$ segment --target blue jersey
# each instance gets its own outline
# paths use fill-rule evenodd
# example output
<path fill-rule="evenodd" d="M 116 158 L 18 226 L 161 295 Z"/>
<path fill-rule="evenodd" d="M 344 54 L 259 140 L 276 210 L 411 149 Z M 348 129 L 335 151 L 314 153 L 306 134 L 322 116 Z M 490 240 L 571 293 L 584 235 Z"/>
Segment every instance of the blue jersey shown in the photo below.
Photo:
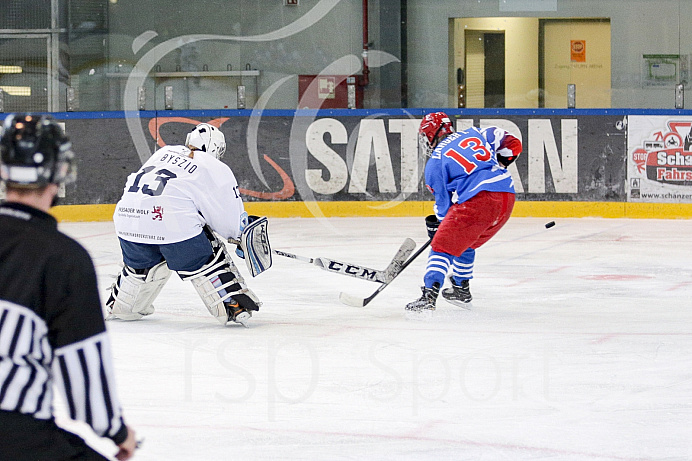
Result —
<path fill-rule="evenodd" d="M 464 202 L 482 191 L 515 193 L 514 184 L 510 173 L 497 161 L 497 152 L 501 147 L 506 135 L 512 136 L 500 128 L 491 127 L 481 130 L 474 127 L 451 134 L 441 141 L 432 154 L 425 167 L 425 181 L 428 188 L 435 196 L 435 213 L 440 220 L 444 217 L 452 204 Z"/>

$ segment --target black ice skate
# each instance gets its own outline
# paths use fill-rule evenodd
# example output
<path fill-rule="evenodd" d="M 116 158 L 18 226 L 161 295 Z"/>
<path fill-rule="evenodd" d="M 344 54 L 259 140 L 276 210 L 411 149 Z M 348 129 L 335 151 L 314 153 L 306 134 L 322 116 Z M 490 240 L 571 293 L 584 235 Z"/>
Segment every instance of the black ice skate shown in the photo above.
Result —
<path fill-rule="evenodd" d="M 417 300 L 407 304 L 405 308 L 408 311 L 421 312 L 425 310 L 430 311 L 434 311 L 436 308 L 436 300 L 438 296 L 440 288 L 439 284 L 435 283 L 432 288 L 422 287 L 422 296 Z"/>
<path fill-rule="evenodd" d="M 462 280 L 460 285 L 455 284 L 454 279 L 450 277 L 452 284 L 451 288 L 445 288 L 442 292 L 443 298 L 452 304 L 463 307 L 467 307 L 466 304 L 470 303 L 472 299 L 469 286 L 469 280 Z"/>
<path fill-rule="evenodd" d="M 244 308 L 240 306 L 238 302 L 232 298 L 228 300 L 230 301 L 224 303 L 228 316 L 228 320 L 238 323 L 242 325 L 247 328 L 248 326 L 248 322 L 252 316 L 251 312 Z"/>

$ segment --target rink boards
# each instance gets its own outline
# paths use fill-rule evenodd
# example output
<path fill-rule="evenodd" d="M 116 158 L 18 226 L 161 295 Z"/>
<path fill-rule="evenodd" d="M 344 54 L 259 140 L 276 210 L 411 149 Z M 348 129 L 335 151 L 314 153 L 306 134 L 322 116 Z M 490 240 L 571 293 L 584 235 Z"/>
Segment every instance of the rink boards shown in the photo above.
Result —
<path fill-rule="evenodd" d="M 417 129 L 421 115 L 437 109 L 391 109 L 383 110 L 263 110 L 107 112 L 72 112 L 52 114 L 63 123 L 78 156 L 78 181 L 67 186 L 55 215 L 65 221 L 90 221 L 109 220 L 127 178 L 160 146 L 181 143 L 191 128 L 199 122 L 213 123 L 225 133 L 228 149 L 223 161 L 233 169 L 249 212 L 276 217 L 385 216 L 423 216 L 430 213 L 432 197 L 423 184 L 424 161 L 417 152 Z M 476 110 L 446 109 L 459 131 L 471 126 L 498 126 L 522 138 L 523 153 L 510 168 L 518 195 L 514 216 L 554 217 L 571 216 L 665 218 L 692 218 L 692 113 L 688 111 L 659 111 L 536 109 Z"/>

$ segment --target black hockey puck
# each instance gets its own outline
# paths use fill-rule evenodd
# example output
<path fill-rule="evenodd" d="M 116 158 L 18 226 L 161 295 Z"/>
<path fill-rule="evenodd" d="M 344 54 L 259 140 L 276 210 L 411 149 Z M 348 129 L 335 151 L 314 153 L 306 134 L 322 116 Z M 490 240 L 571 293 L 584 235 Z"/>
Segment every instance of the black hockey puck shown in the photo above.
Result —
<path fill-rule="evenodd" d="M 554 226 L 555 226 L 555 222 L 553 221 L 551 221 L 545 224 L 545 228 L 550 228 Z"/>

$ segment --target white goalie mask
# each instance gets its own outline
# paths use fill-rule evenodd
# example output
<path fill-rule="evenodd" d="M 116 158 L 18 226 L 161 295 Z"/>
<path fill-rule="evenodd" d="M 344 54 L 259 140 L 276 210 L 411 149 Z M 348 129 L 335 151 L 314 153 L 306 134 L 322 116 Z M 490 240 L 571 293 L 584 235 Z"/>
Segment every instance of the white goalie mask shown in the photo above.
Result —
<path fill-rule="evenodd" d="M 187 135 L 185 145 L 195 150 L 202 151 L 214 156 L 219 160 L 224 154 L 226 149 L 225 136 L 218 128 L 206 123 L 200 123 Z"/>

